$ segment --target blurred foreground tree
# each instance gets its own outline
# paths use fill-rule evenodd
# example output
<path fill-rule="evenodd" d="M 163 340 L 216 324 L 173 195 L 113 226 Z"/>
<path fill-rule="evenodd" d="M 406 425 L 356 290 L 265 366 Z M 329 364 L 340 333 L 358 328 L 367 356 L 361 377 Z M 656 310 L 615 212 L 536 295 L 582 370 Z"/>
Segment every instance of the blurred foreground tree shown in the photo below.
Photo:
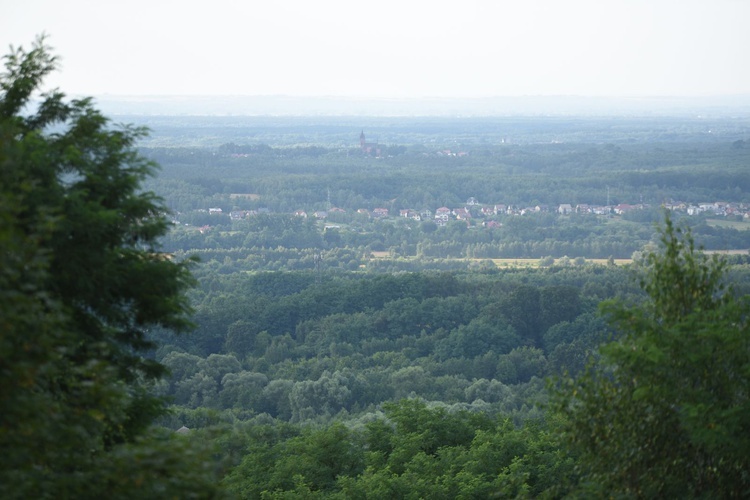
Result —
<path fill-rule="evenodd" d="M 135 152 L 135 141 L 145 133 L 140 128 L 114 127 L 86 99 L 67 102 L 59 91 L 38 95 L 44 77 L 56 68 L 57 61 L 40 37 L 29 51 L 14 48 L 5 58 L 5 71 L 0 76 L 0 409 L 0 498 L 209 497 L 218 495 L 210 465 L 186 441 L 149 429 L 154 418 L 164 412 L 163 402 L 149 393 L 147 385 L 163 374 L 164 367 L 142 356 L 151 346 L 146 330 L 154 325 L 181 331 L 190 326 L 188 301 L 183 293 L 193 282 L 187 263 L 174 263 L 158 252 L 157 240 L 168 228 L 160 200 L 152 194 L 140 191 L 140 184 L 155 168 Z"/>
<path fill-rule="evenodd" d="M 750 331 L 748 325 L 748 302 L 726 290 L 724 285 L 725 263 L 696 251 L 690 234 L 674 226 L 668 215 L 661 233 L 661 248 L 647 254 L 644 261 L 646 275 L 641 284 L 649 299 L 645 305 L 630 307 L 614 302 L 604 304 L 603 309 L 623 335 L 621 339 L 602 347 L 600 360 L 578 378 L 564 381 L 557 393 L 556 406 L 566 416 L 569 441 L 578 455 L 584 495 L 593 497 L 686 498 L 744 498 L 750 490 Z"/>

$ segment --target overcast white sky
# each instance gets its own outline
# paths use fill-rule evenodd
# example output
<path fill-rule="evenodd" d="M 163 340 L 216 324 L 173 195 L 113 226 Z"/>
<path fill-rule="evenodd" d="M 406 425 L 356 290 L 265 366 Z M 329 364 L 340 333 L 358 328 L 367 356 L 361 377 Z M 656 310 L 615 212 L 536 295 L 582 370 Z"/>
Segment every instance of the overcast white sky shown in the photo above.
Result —
<path fill-rule="evenodd" d="M 391 97 L 467 97 L 540 95 L 621 96 L 692 96 L 750 94 L 750 0 L 330 0 L 0 0 L 0 48 L 5 54 L 9 45 L 27 45 L 42 31 L 62 59 L 62 71 L 49 82 L 69 94 L 104 95 L 264 95 Z"/>

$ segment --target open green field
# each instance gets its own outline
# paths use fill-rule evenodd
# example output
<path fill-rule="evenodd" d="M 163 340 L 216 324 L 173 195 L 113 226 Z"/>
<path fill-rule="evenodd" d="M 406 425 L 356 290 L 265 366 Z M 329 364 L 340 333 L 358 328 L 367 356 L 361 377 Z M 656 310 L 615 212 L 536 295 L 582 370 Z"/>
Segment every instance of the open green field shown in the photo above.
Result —
<path fill-rule="evenodd" d="M 539 267 L 540 259 L 522 259 L 507 258 L 503 259 L 491 259 L 496 266 L 500 268 L 510 268 L 508 267 L 516 268 L 520 267 L 535 268 Z M 586 259 L 585 262 L 587 264 L 608 265 L 608 259 Z M 632 259 L 614 259 L 615 265 L 624 265 L 632 263 Z M 555 259 L 555 265 L 559 265 L 561 259 Z M 569 263 L 572 265 L 572 258 Z"/>
<path fill-rule="evenodd" d="M 499 268 L 539 268 L 540 259 L 536 258 L 501 258 L 499 259 L 468 259 L 475 261 L 485 261 L 490 260 Z M 372 257 L 378 259 L 386 259 L 391 257 L 390 252 L 386 251 L 372 251 Z M 588 264 L 607 265 L 609 259 L 586 259 L 584 263 Z M 632 259 L 613 259 L 616 266 L 624 265 L 632 263 Z M 561 265 L 561 259 L 555 259 L 555 265 Z M 571 258 L 568 265 L 573 265 L 573 261 Z M 466 259 L 455 259 L 458 260 L 468 260 Z"/>
<path fill-rule="evenodd" d="M 721 255 L 746 255 L 750 253 L 747 249 L 740 249 L 738 250 L 703 250 L 704 253 L 710 255 L 714 254 Z"/>
<path fill-rule="evenodd" d="M 730 228 L 738 230 L 750 230 L 750 222 L 746 221 L 736 221 L 720 219 L 707 219 L 706 222 L 709 226 L 724 228 Z"/>
<path fill-rule="evenodd" d="M 502 259 L 489 259 L 499 268 L 535 268 L 539 267 L 539 259 L 524 259 L 504 258 Z"/>

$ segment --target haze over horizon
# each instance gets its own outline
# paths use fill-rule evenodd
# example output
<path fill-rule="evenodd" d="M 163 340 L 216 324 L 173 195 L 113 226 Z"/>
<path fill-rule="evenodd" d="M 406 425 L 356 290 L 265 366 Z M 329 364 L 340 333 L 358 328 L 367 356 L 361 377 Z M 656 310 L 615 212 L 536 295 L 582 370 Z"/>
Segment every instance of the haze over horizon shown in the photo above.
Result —
<path fill-rule="evenodd" d="M 393 117 L 469 117 L 534 116 L 649 117 L 678 116 L 694 118 L 733 118 L 750 119 L 750 95 L 697 98 L 619 98 L 564 96 L 534 96 L 467 98 L 388 98 L 273 96 L 96 96 L 97 105 L 109 115 L 193 116 L 264 116 Z"/>
<path fill-rule="evenodd" d="M 750 2 L 739 0 L 610 0 L 440 1 L 383 1 L 376 4 L 337 0 L 251 3 L 227 0 L 210 2 L 159 0 L 105 1 L 0 0 L 0 43 L 27 47 L 42 32 L 61 59 L 61 70 L 49 79 L 49 87 L 58 87 L 69 95 L 119 96 L 265 96 L 414 99 L 469 99 L 528 96 L 650 97 L 675 98 L 750 95 L 750 66 L 744 63 L 750 36 L 745 20 L 750 19 Z"/>

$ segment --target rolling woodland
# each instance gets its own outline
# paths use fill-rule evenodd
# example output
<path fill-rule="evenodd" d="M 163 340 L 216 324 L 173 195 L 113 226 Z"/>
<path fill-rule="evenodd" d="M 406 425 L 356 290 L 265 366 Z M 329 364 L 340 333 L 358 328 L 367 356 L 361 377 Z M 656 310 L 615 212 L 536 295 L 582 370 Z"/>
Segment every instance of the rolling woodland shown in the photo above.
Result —
<path fill-rule="evenodd" d="M 98 111 L 94 101 L 34 92 L 59 63 L 41 37 L 29 50 L 13 49 L 0 76 L 0 334 L 0 495 L 4 498 L 372 498 L 742 498 L 750 489 L 750 302 L 750 119 L 728 116 L 426 118 L 118 116 L 118 125 Z"/>

